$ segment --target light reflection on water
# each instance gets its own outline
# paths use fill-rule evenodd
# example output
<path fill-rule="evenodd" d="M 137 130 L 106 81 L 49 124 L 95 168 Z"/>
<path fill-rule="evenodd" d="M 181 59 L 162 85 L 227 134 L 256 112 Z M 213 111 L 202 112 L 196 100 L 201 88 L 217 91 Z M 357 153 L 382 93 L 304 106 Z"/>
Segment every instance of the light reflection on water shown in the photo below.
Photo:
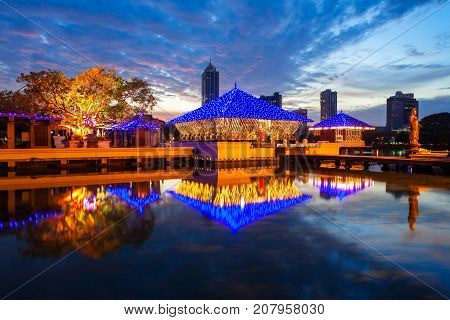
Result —
<path fill-rule="evenodd" d="M 288 174 L 274 175 L 275 168 L 262 170 L 226 170 L 196 173 L 192 178 L 173 181 L 125 182 L 120 184 L 0 191 L 2 210 L 0 229 L 0 251 L 5 258 L 0 263 L 0 278 L 3 295 L 73 250 L 78 252 L 11 298 L 281 298 L 441 298 L 437 294 L 316 214 L 312 207 L 343 228 L 366 242 L 448 296 L 450 285 L 450 264 L 448 256 L 450 246 L 449 189 L 433 188 L 433 183 L 398 174 L 387 180 L 384 175 L 330 172 L 300 175 Z"/>

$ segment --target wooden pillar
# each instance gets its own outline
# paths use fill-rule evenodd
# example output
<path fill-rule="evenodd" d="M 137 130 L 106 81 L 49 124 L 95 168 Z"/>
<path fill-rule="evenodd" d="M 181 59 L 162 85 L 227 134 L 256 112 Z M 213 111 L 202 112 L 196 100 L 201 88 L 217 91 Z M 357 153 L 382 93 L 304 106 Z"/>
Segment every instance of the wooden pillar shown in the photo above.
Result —
<path fill-rule="evenodd" d="M 148 147 L 152 146 L 152 130 L 146 130 L 145 133 L 145 146 Z"/>
<path fill-rule="evenodd" d="M 30 132 L 29 136 L 30 140 L 30 148 L 34 148 L 35 146 L 36 139 L 35 138 L 35 123 L 34 119 L 32 119 L 30 125 Z"/>
<path fill-rule="evenodd" d="M 12 116 L 8 117 L 7 128 L 7 135 L 8 149 L 14 149 L 15 147 L 15 127 L 14 118 L 15 117 Z"/>
<path fill-rule="evenodd" d="M 48 127 L 47 125 L 47 132 L 48 138 L 47 143 L 47 147 L 50 148 L 52 147 L 52 143 L 51 130 L 51 124 L 52 124 L 50 120 Z"/>
<path fill-rule="evenodd" d="M 113 132 L 113 147 L 118 147 L 118 143 L 117 132 L 115 129 Z"/>
<path fill-rule="evenodd" d="M 7 207 L 8 214 L 15 214 L 15 190 L 8 190 L 8 194 Z"/>
<path fill-rule="evenodd" d="M 136 128 L 135 131 L 135 147 L 138 148 L 140 147 L 140 140 L 139 142 L 140 138 L 139 140 L 140 131 L 139 128 Z"/>

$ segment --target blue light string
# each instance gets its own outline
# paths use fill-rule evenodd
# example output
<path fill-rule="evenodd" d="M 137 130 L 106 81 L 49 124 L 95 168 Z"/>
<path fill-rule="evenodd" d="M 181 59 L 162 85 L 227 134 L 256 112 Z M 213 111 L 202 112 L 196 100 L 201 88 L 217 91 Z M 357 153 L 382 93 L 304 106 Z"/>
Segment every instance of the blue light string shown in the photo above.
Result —
<path fill-rule="evenodd" d="M 312 126 L 312 128 L 320 128 L 341 127 L 355 127 L 372 128 L 374 127 L 366 123 L 348 115 L 344 113 L 340 112 L 340 113 L 334 116 L 332 116 Z"/>
<path fill-rule="evenodd" d="M 356 186 L 351 189 L 341 189 L 336 187 L 332 187 L 332 186 L 331 182 L 328 182 L 322 181 L 319 187 L 320 192 L 325 194 L 331 197 L 336 197 L 341 201 L 346 197 L 352 194 L 354 194 L 366 188 L 365 183 L 361 184 L 361 188 L 357 188 Z"/>
<path fill-rule="evenodd" d="M 160 195 L 154 192 L 150 192 L 149 196 L 143 197 L 133 196 L 131 189 L 126 187 L 107 187 L 107 192 L 115 196 L 119 199 L 127 203 L 127 205 L 132 206 L 138 209 L 139 213 L 142 214 L 144 208 L 150 204 L 155 202 L 160 199 Z"/>
<path fill-rule="evenodd" d="M 303 196 L 288 199 L 269 201 L 258 203 L 245 204 L 245 206 L 235 205 L 219 207 L 210 203 L 187 197 L 173 191 L 166 191 L 167 193 L 210 218 L 221 223 L 231 229 L 233 233 L 236 233 L 239 229 L 260 219 L 268 215 L 275 213 L 280 210 L 285 209 L 299 203 L 305 202 L 313 197 L 309 195 L 301 195 Z"/>
<path fill-rule="evenodd" d="M 312 122 L 312 120 L 300 115 L 288 111 L 268 103 L 249 94 L 235 87 L 234 88 L 218 98 L 195 110 L 173 119 L 166 123 L 166 125 L 176 124 L 175 123 L 196 121 L 205 119 L 224 118 L 261 119 L 270 120 L 300 121 L 298 122 Z"/>
<path fill-rule="evenodd" d="M 118 130 L 127 131 L 138 128 L 139 129 L 141 129 L 160 130 L 160 127 L 153 123 L 153 122 L 146 120 L 142 114 L 139 114 L 138 118 L 122 124 L 116 125 L 111 129 L 116 130 Z"/>
<path fill-rule="evenodd" d="M 24 228 L 28 225 L 32 224 L 37 225 L 42 221 L 61 216 L 63 215 L 63 211 L 51 211 L 53 212 L 48 212 L 42 213 L 36 212 L 29 216 L 28 218 L 19 220 L 13 219 L 8 220 L 10 221 L 4 222 L 0 222 L 0 231 L 7 230 L 17 230 L 20 228 Z"/>

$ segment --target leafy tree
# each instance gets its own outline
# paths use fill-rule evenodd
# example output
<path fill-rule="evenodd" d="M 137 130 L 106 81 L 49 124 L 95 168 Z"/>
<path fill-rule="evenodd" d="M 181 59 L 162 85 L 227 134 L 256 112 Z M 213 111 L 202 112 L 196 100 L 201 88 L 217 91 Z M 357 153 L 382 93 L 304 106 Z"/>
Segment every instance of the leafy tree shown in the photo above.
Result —
<path fill-rule="evenodd" d="M 71 85 L 72 81 L 65 76 L 63 72 L 51 70 L 45 70 L 37 72 L 31 72 L 27 74 L 21 74 L 16 81 L 24 84 L 23 91 L 34 103 L 36 105 L 36 109 L 41 113 L 62 115 L 66 110 L 66 97 Z"/>
<path fill-rule="evenodd" d="M 126 81 L 113 70 L 109 70 L 99 65 L 86 70 L 72 78 L 67 78 L 63 72 L 51 70 L 47 70 L 20 75 L 17 81 L 24 84 L 23 94 L 34 103 L 34 109 L 43 114 L 59 116 L 63 118 L 62 124 L 69 128 L 77 135 L 83 136 L 91 132 L 94 127 L 106 126 L 110 123 L 138 113 L 149 113 L 156 104 L 156 100 L 153 95 L 148 82 L 136 78 Z"/>
<path fill-rule="evenodd" d="M 11 91 L 5 90 L 0 92 L 0 113 L 35 113 L 38 111 L 38 107 L 31 98 L 31 97 L 19 91 Z"/>
<path fill-rule="evenodd" d="M 447 150 L 449 145 L 450 133 L 450 113 L 444 112 L 430 115 L 420 120 L 420 136 L 419 134 L 420 143 L 426 146 L 436 150 L 440 149 L 443 150 Z"/>

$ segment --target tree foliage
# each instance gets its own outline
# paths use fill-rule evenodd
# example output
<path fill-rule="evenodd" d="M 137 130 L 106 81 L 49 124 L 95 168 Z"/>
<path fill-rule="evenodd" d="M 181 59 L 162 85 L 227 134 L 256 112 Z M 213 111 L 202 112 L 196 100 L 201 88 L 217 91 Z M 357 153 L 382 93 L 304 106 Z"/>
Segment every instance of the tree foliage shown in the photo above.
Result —
<path fill-rule="evenodd" d="M 17 82 L 24 84 L 21 92 L 13 92 L 5 91 L 0 93 L 0 104 L 6 105 L 9 109 L 18 110 L 19 105 L 22 112 L 31 112 L 62 117 L 62 124 L 73 130 L 76 135 L 84 135 L 90 132 L 92 128 L 106 126 L 110 123 L 140 113 L 149 113 L 157 103 L 148 82 L 134 77 L 128 81 L 124 79 L 113 70 L 109 70 L 99 65 L 86 70 L 72 78 L 67 77 L 62 71 L 46 70 L 19 75 Z"/>
<path fill-rule="evenodd" d="M 420 143 L 429 148 L 437 150 L 447 150 L 449 145 L 450 133 L 450 113 L 446 112 L 441 113 L 433 114 L 423 118 L 420 122 Z"/>

